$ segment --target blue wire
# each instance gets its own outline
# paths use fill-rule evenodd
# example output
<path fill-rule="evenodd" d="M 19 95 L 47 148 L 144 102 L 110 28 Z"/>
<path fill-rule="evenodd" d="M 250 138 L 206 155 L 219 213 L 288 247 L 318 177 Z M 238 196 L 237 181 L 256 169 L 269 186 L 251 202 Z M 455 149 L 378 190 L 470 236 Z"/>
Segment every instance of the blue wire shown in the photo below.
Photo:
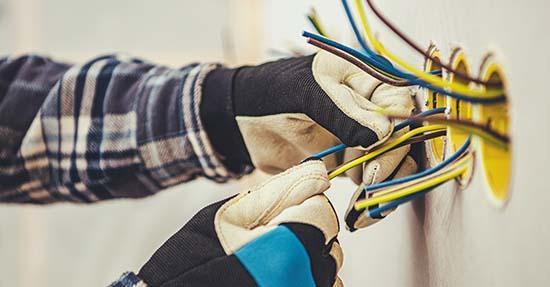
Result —
<path fill-rule="evenodd" d="M 344 150 L 347 146 L 344 144 L 341 144 L 334 146 L 320 152 L 311 156 L 311 157 L 319 159 L 334 153 Z"/>
<path fill-rule="evenodd" d="M 468 137 L 464 144 L 453 154 L 449 157 L 437 165 L 431 168 L 419 173 L 414 174 L 409 176 L 396 179 L 375 184 L 369 186 L 364 189 L 367 194 L 379 189 L 394 185 L 399 184 L 418 179 L 418 178 L 430 175 L 440 170 L 457 159 L 465 152 L 466 152 L 471 143 L 471 139 L 472 138 Z"/>
<path fill-rule="evenodd" d="M 378 68 L 396 76 L 402 78 L 408 79 L 412 83 L 416 84 L 429 89 L 438 93 L 445 94 L 462 100 L 469 101 L 468 99 L 472 99 L 472 97 L 467 96 L 446 91 L 446 90 L 435 87 L 429 83 L 419 79 L 414 75 L 402 71 L 393 66 L 390 61 L 375 52 L 369 48 L 361 34 L 358 29 L 350 8 L 346 0 L 341 0 L 348 19 L 352 27 L 352 29 L 359 43 L 366 53 L 376 60 L 383 61 L 379 63 L 386 67 L 378 67 Z M 501 102 L 505 100 L 504 96 L 500 96 L 503 98 L 498 101 Z M 485 99 L 478 103 L 485 103 L 485 101 L 490 99 Z M 500 98 L 498 96 L 495 100 Z M 441 71 L 438 72 L 441 74 Z"/>
<path fill-rule="evenodd" d="M 440 183 L 435 186 L 416 193 L 411 195 L 406 196 L 390 202 L 382 206 L 372 209 L 368 210 L 368 216 L 372 218 L 382 218 L 381 214 L 387 211 L 395 208 L 402 204 L 413 200 L 419 197 L 424 195 L 429 192 L 443 184 L 444 183 Z M 418 174 L 407 177 L 413 180 L 419 177 L 431 174 L 439 170 L 446 165 L 453 161 L 457 158 L 463 153 L 464 153 L 470 144 L 470 136 L 464 144 L 457 152 L 447 159 L 435 167 Z M 391 183 L 384 186 L 381 184 L 373 185 L 370 187 L 377 186 L 377 189 L 383 187 L 400 183 L 399 181 L 407 178 L 401 178 L 393 181 L 385 182 L 383 183 Z M 367 188 L 366 191 L 372 191 Z"/>
<path fill-rule="evenodd" d="M 368 210 L 368 216 L 372 218 L 383 218 L 382 213 L 395 208 L 399 206 L 400 205 L 413 200 L 419 197 L 424 195 L 429 192 L 441 185 L 442 184 L 439 184 L 435 186 L 417 193 L 407 196 L 398 199 L 390 202 L 382 206 Z"/>
<path fill-rule="evenodd" d="M 346 0 L 342 0 L 342 4 L 343 4 L 346 15 L 350 23 L 355 36 L 360 45 L 367 54 L 369 56 L 374 60 L 379 62 L 382 65 L 386 65 L 393 68 L 393 66 L 390 61 L 371 50 L 366 43 L 360 32 L 352 15 L 351 10 L 348 5 Z"/>
<path fill-rule="evenodd" d="M 384 71 L 398 77 L 403 78 L 411 83 L 433 91 L 442 94 L 464 101 L 474 103 L 483 103 L 485 104 L 500 103 L 506 100 L 505 95 L 493 98 L 476 98 L 446 90 L 432 85 L 422 80 L 415 77 L 414 75 L 407 73 L 401 71 L 392 66 L 387 66 L 381 63 L 369 56 L 354 49 L 319 35 L 304 31 L 302 36 L 319 41 L 343 51 L 359 59 L 365 63 L 380 70 Z"/>

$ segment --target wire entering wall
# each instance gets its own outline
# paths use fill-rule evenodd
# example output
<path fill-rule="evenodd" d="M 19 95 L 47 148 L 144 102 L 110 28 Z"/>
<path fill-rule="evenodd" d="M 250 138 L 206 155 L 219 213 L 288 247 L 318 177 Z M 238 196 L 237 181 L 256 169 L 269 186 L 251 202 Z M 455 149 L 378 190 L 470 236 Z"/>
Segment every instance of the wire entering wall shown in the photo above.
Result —
<path fill-rule="evenodd" d="M 367 4 L 371 10 L 377 17 L 383 23 L 408 45 L 424 57 L 432 61 L 446 70 L 452 73 L 457 77 L 461 79 L 470 82 L 474 82 L 488 87 L 497 88 L 502 88 L 502 83 L 496 82 L 484 81 L 473 77 L 465 73 L 452 68 L 451 65 L 441 62 L 439 58 L 433 56 L 424 49 L 422 48 L 403 32 L 399 29 L 380 12 L 377 7 L 373 4 L 373 0 L 366 0 Z"/>
<path fill-rule="evenodd" d="M 302 33 L 308 43 L 335 55 L 351 63 L 366 73 L 387 84 L 400 87 L 416 85 L 453 98 L 467 102 L 485 105 L 502 103 L 506 101 L 502 84 L 478 79 L 456 70 L 425 51 L 387 20 L 373 4 L 373 0 L 366 0 L 367 4 L 379 19 L 410 46 L 427 58 L 453 74 L 458 78 L 484 85 L 486 89 L 475 89 L 461 82 L 451 82 L 440 77 L 442 70 L 428 72 L 420 70 L 386 48 L 375 36 L 367 20 L 365 8 L 360 0 L 355 0 L 355 7 L 362 29 L 356 24 L 352 11 L 346 0 L 341 0 L 345 12 L 355 37 L 362 50 L 358 50 L 329 39 L 314 10 L 307 17 L 320 35 L 307 32 Z M 367 186 L 364 191 L 367 198 L 356 202 L 355 209 L 359 211 L 366 209 L 369 217 L 376 218 L 384 217 L 384 213 L 427 193 L 448 181 L 463 175 L 472 170 L 473 156 L 470 137 L 468 137 L 463 146 L 436 166 L 412 175 Z M 329 172 L 328 178 L 332 179 L 350 169 L 403 146 L 428 140 L 446 135 L 447 128 L 452 127 L 478 137 L 484 141 L 507 150 L 510 142 L 508 135 L 501 134 L 487 126 L 471 121 L 459 119 L 450 119 L 444 116 L 446 108 L 435 108 L 411 117 L 404 117 L 390 114 L 380 108 L 379 112 L 386 115 L 393 120 L 403 120 L 394 127 L 394 133 L 406 127 L 411 127 L 410 131 L 396 138 L 392 137 L 381 145 L 368 150 L 365 154 L 346 163 Z M 318 153 L 310 157 L 319 159 L 345 149 L 347 145 L 341 144 Z"/>
<path fill-rule="evenodd" d="M 369 38 L 376 50 L 383 51 L 388 56 L 409 70 L 419 74 L 412 74 L 401 71 L 392 65 L 390 61 L 372 51 L 368 46 L 358 29 L 350 9 L 346 0 L 342 0 L 343 7 L 356 37 L 365 52 L 363 53 L 319 35 L 313 34 L 308 32 L 304 32 L 305 37 L 314 39 L 334 48 L 345 52 L 360 60 L 373 69 L 389 78 L 399 81 L 408 81 L 412 84 L 417 85 L 454 98 L 465 101 L 475 103 L 489 104 L 502 102 L 506 100 L 501 89 L 484 91 L 478 90 L 473 90 L 468 87 L 458 83 L 449 82 L 435 76 L 431 73 L 427 73 L 418 70 L 411 65 L 403 61 L 398 62 L 399 58 L 385 50 L 383 46 L 372 36 L 365 17 L 361 17 L 365 32 Z M 360 16 L 364 16 L 364 12 L 361 7 L 359 11 Z M 355 2 L 362 7 L 359 1 Z"/>
<path fill-rule="evenodd" d="M 369 40 L 374 47 L 376 51 L 387 57 L 417 77 L 428 83 L 438 87 L 451 90 L 471 97 L 496 98 L 503 96 L 503 90 L 499 89 L 483 91 L 484 90 L 475 90 L 463 84 L 456 82 L 450 82 L 418 69 L 405 61 L 387 49 L 373 34 L 368 24 L 362 3 L 362 0 L 355 0 L 363 28 Z"/>

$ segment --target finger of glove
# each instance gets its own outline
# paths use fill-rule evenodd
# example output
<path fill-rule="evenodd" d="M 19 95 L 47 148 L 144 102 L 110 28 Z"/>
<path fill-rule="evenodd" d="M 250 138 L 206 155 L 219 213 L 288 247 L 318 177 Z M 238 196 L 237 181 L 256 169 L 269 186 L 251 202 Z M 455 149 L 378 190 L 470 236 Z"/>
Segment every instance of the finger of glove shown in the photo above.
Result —
<path fill-rule="evenodd" d="M 357 211 L 354 207 L 354 203 L 359 200 L 365 199 L 367 197 L 366 193 L 364 189 L 366 185 L 364 184 L 360 184 L 353 195 L 345 215 L 346 228 L 350 231 L 353 232 L 357 230 L 368 226 L 377 222 L 382 218 L 371 218 L 369 215 L 367 210 L 363 210 Z M 372 198 L 372 193 L 367 196 Z"/>
<path fill-rule="evenodd" d="M 345 173 L 356 185 L 358 185 L 362 183 L 363 173 L 363 165 L 359 165 L 355 167 L 347 170 Z M 348 162 L 359 157 L 364 155 L 365 153 L 363 150 L 354 148 L 347 148 L 344 153 L 343 160 L 344 163 Z"/>
<path fill-rule="evenodd" d="M 344 258 L 343 250 L 342 249 L 338 241 L 334 241 L 332 245 L 332 247 L 329 254 L 333 257 L 337 265 L 336 272 L 337 274 L 341 269 L 343 264 Z"/>
<path fill-rule="evenodd" d="M 370 98 L 371 102 L 384 109 L 384 111 L 390 114 L 395 115 L 406 117 L 410 116 L 415 107 L 413 97 L 414 92 L 410 88 L 404 87 L 396 87 L 385 84 L 381 84 L 375 89 Z"/>
<path fill-rule="evenodd" d="M 368 210 L 363 210 L 359 211 L 355 210 L 354 205 L 358 200 L 366 199 L 364 187 L 367 185 L 363 184 L 358 187 L 351 200 L 345 215 L 346 226 L 348 230 L 352 231 L 369 226 L 379 221 L 384 218 L 394 210 L 394 209 L 384 212 L 378 217 L 374 218 L 370 216 Z M 398 169 L 391 178 L 399 178 L 411 175 L 417 171 L 417 164 L 415 160 L 410 156 L 405 156 L 407 157 L 403 160 Z M 375 195 L 376 193 L 369 195 L 369 198 Z"/>
<path fill-rule="evenodd" d="M 336 279 L 335 283 L 334 283 L 333 287 L 342 287 L 344 286 L 343 282 L 339 276 Z"/>
<path fill-rule="evenodd" d="M 312 70 L 315 80 L 330 99 L 330 104 L 323 108 L 323 112 L 332 114 L 325 120 L 321 119 L 319 123 L 332 132 L 349 146 L 360 146 L 367 148 L 388 136 L 392 128 L 391 120 L 378 112 L 380 107 L 370 101 L 369 96 L 380 82 L 346 61 L 329 53 L 319 52 L 315 57 L 312 64 Z M 311 117 L 317 121 L 315 115 Z M 350 131 L 350 127 L 355 128 Z"/>
<path fill-rule="evenodd" d="M 398 170 L 394 174 L 393 178 L 395 179 L 405 177 L 413 174 L 418 171 L 418 166 L 416 162 L 413 158 L 412 156 L 408 155 L 406 157 L 401 164 Z"/>
<path fill-rule="evenodd" d="M 336 237 L 339 231 L 339 225 L 337 216 L 335 211 L 327 197 L 323 195 L 316 195 L 306 200 L 302 203 L 288 208 L 282 211 L 279 215 L 275 217 L 269 222 L 268 226 L 276 226 L 281 224 L 293 222 L 305 224 L 313 226 L 320 230 L 324 234 L 325 244 L 328 244 L 332 239 Z"/>
<path fill-rule="evenodd" d="M 325 165 L 319 160 L 310 160 L 272 177 L 266 181 L 254 187 L 248 191 L 243 192 L 223 205 L 216 214 L 215 222 L 219 236 L 227 232 L 232 233 L 236 233 L 253 229 L 259 226 L 267 224 L 284 210 L 292 206 L 298 205 L 314 195 L 323 193 L 330 186 Z M 228 248 L 245 243 L 238 240 L 232 244 Z"/>
<path fill-rule="evenodd" d="M 384 181 L 391 175 L 395 172 L 409 152 L 411 146 L 407 145 L 402 147 L 388 152 L 366 163 L 363 169 L 362 182 L 368 185 Z"/>

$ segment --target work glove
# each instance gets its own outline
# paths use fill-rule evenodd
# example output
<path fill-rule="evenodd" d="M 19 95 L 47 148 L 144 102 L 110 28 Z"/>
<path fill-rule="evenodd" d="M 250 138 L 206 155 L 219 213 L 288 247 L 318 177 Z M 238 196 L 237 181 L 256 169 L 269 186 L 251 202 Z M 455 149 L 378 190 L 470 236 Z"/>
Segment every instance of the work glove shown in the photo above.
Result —
<path fill-rule="evenodd" d="M 387 86 L 348 62 L 327 52 L 321 51 L 314 55 L 280 60 L 256 66 L 246 66 L 235 69 L 221 68 L 215 70 L 207 75 L 203 87 L 203 94 L 200 108 L 202 121 L 215 149 L 226 165 L 235 172 L 248 163 L 268 173 L 276 173 L 296 164 L 313 154 L 342 142 L 351 147 L 371 148 L 383 142 L 391 135 L 394 124 L 388 117 L 378 112 L 381 107 L 388 112 L 409 116 L 413 108 L 412 93 L 408 88 L 397 88 Z M 327 167 L 332 168 L 337 164 L 335 157 L 324 158 Z"/>
<path fill-rule="evenodd" d="M 376 223 L 394 211 L 393 209 L 373 216 L 369 215 L 369 211 L 379 206 L 378 205 L 359 211 L 355 210 L 354 205 L 358 201 L 375 196 L 376 192 L 367 194 L 365 188 L 374 184 L 399 178 L 411 175 L 417 171 L 418 167 L 416 161 L 411 154 L 411 146 L 407 145 L 386 153 L 360 166 L 348 170 L 346 174 L 352 181 L 358 185 L 351 199 L 345 214 L 345 218 L 346 228 L 352 232 Z M 347 148 L 344 154 L 344 162 L 346 162 L 364 155 L 364 151 L 357 149 Z M 409 130 L 406 128 L 392 135 L 392 139 L 402 135 Z"/>
<path fill-rule="evenodd" d="M 343 286 L 337 275 L 343 260 L 342 251 L 336 238 L 339 231 L 338 219 L 332 206 L 323 193 L 330 185 L 325 166 L 320 160 L 311 160 L 272 177 L 261 184 L 234 197 L 213 204 L 201 210 L 181 229 L 163 244 L 140 270 L 138 277 L 149 286 L 313 286 Z"/>

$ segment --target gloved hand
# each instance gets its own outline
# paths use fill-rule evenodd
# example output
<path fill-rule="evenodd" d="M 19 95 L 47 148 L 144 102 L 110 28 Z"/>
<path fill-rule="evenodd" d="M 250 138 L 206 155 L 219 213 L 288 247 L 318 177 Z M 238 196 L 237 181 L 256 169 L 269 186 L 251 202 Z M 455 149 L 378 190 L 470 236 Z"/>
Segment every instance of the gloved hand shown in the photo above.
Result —
<path fill-rule="evenodd" d="M 257 168 L 270 173 L 280 172 L 313 154 L 342 142 L 349 146 L 366 148 L 378 145 L 389 137 L 393 129 L 393 122 L 385 116 L 375 111 L 381 107 L 398 114 L 408 116 L 413 109 L 412 92 L 407 88 L 396 88 L 383 85 L 377 80 L 346 61 L 329 53 L 322 51 L 315 55 L 281 60 L 267 63 L 257 66 L 247 66 L 236 69 L 219 68 L 208 75 L 205 80 L 200 108 L 202 120 L 214 147 L 229 168 L 236 168 L 250 162 Z M 337 164 L 334 158 L 326 158 L 325 162 L 330 169 Z"/>
<path fill-rule="evenodd" d="M 337 275 L 343 260 L 342 251 L 336 238 L 339 231 L 338 221 L 332 206 L 323 193 L 330 185 L 324 164 L 318 160 L 303 163 L 271 178 L 259 185 L 232 198 L 215 203 L 201 210 L 181 229 L 162 245 L 141 269 L 138 275 L 148 286 L 337 286 L 343 286 Z"/>
<path fill-rule="evenodd" d="M 365 188 L 371 185 L 382 182 L 407 176 L 416 172 L 418 167 L 416 162 L 410 154 L 411 146 L 407 145 L 389 152 L 364 164 L 347 171 L 346 175 L 354 181 L 358 186 L 351 199 L 345 215 L 346 226 L 348 230 L 353 231 L 369 226 L 384 218 L 394 210 L 390 210 L 378 216 L 374 217 L 369 216 L 368 210 L 356 211 L 353 206 L 357 201 L 367 198 Z M 345 150 L 344 158 L 344 162 L 348 161 L 363 155 L 363 151 L 356 149 L 349 148 Z M 405 129 L 396 133 L 393 137 L 399 136 L 405 133 L 408 129 Z M 377 193 L 371 193 L 367 196 L 370 198 Z"/>

